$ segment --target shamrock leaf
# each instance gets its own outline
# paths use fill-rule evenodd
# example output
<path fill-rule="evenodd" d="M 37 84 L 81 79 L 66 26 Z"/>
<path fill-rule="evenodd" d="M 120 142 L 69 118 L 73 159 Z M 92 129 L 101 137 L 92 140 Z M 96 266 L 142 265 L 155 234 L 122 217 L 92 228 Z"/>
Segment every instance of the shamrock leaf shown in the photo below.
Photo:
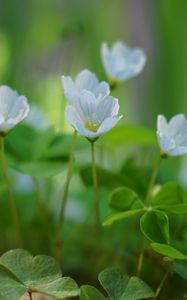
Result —
<path fill-rule="evenodd" d="M 134 276 L 129 278 L 128 276 L 123 274 L 118 268 L 112 267 L 106 269 L 99 274 L 99 280 L 104 289 L 105 289 L 111 300 L 133 300 L 144 299 L 152 297 L 154 297 L 154 293 L 148 285 L 140 279 L 139 278 Z"/>
<path fill-rule="evenodd" d="M 62 299 L 79 295 L 79 289 L 77 285 L 74 280 L 68 277 L 63 277 L 59 266 L 53 258 L 45 255 L 39 255 L 34 257 L 28 252 L 22 249 L 14 249 L 16 250 L 11 250 L 2 255 L 0 259 L 0 300 L 10 300 L 11 298 L 15 300 L 19 300 L 22 295 L 27 292 L 43 293 L 50 296 L 57 297 L 58 299 Z"/>

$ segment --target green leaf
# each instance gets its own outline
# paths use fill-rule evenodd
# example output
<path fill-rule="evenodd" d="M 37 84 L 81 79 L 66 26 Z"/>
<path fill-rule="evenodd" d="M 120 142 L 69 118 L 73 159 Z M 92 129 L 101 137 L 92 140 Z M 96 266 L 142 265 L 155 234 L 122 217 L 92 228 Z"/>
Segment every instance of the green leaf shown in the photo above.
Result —
<path fill-rule="evenodd" d="M 77 285 L 74 280 L 69 277 L 64 277 L 56 280 L 45 285 L 46 286 L 38 287 L 36 288 L 36 292 L 43 293 L 52 296 L 56 297 L 59 299 L 65 299 L 69 297 L 75 297 L 79 295 L 79 289 Z M 33 289 L 34 291 L 34 288 Z"/>
<path fill-rule="evenodd" d="M 106 300 L 106 298 L 94 287 L 87 285 L 83 285 L 82 287 L 81 285 L 80 292 L 80 300 Z"/>
<path fill-rule="evenodd" d="M 103 226 L 110 225 L 111 225 L 116 221 L 127 218 L 128 217 L 135 215 L 141 214 L 144 210 L 142 209 L 137 209 L 133 210 L 130 210 L 119 213 L 117 213 L 109 217 L 103 222 Z"/>
<path fill-rule="evenodd" d="M 163 244 L 157 243 L 152 243 L 151 246 L 153 250 L 164 256 L 166 256 L 173 259 L 183 260 L 187 259 L 187 256 L 183 254 L 183 253 L 171 246 Z"/>
<path fill-rule="evenodd" d="M 154 131 L 147 128 L 141 127 L 135 125 L 125 124 L 118 124 L 114 129 L 106 134 L 102 139 L 102 143 L 106 145 L 106 144 L 110 144 L 112 146 L 118 146 L 130 144 L 134 144 L 152 146 L 157 145 L 157 141 L 155 132 Z"/>
<path fill-rule="evenodd" d="M 151 296 L 151 298 L 155 296 L 155 294 L 152 290 L 145 282 L 138 278 L 134 276 L 129 279 L 129 280 L 126 288 L 124 293 L 123 294 L 119 299 L 120 300 L 134 300 L 150 298 Z"/>
<path fill-rule="evenodd" d="M 140 227 L 143 234 L 151 241 L 156 242 L 160 242 L 160 243 L 164 242 L 169 243 L 169 224 L 167 215 L 163 212 L 159 211 L 151 211 L 147 212 L 141 217 L 140 222 Z"/>
<path fill-rule="evenodd" d="M 57 297 L 60 299 L 64 299 L 67 297 L 75 296 L 79 295 L 79 289 L 77 285 L 73 279 L 66 277 L 62 277 L 62 274 L 60 268 L 54 259 L 48 256 L 44 255 L 39 255 L 34 257 L 28 252 L 24 250 L 20 249 L 14 249 L 16 250 L 11 250 L 2 255 L 0 259 L 0 286 L 1 288 L 6 290 L 6 286 L 13 284 L 14 288 L 13 292 L 18 294 L 20 296 L 22 291 L 25 292 L 29 289 L 33 292 L 37 292 L 44 293 L 51 296 Z M 10 298 L 15 299 L 13 293 Z"/>
<path fill-rule="evenodd" d="M 159 206 L 159 210 L 162 210 L 170 213 L 177 214 L 186 214 L 187 212 L 187 204 L 183 203 L 182 204 L 172 205 L 161 205 Z"/>
<path fill-rule="evenodd" d="M 110 188 L 110 189 L 115 187 L 119 186 L 120 183 L 123 184 L 122 177 L 121 175 L 121 177 L 117 174 L 115 174 L 115 173 L 105 169 L 98 166 L 97 165 L 96 169 L 99 186 Z M 80 169 L 80 174 L 81 178 L 86 186 L 91 186 L 93 185 L 92 172 L 92 164 L 91 166 L 90 164 L 85 166 Z"/>
<path fill-rule="evenodd" d="M 16 300 L 20 300 L 21 296 L 26 292 L 26 287 L 21 283 L 19 281 L 11 272 L 2 266 L 0 264 L 0 300 L 8 300 L 12 299 Z"/>
<path fill-rule="evenodd" d="M 55 133 L 53 128 L 50 128 L 46 130 L 39 134 L 37 134 L 34 145 L 35 147 L 33 149 L 32 155 L 32 159 L 35 160 L 40 159 L 49 147 L 55 136 Z"/>
<path fill-rule="evenodd" d="M 156 195 L 152 200 L 152 206 L 159 208 L 164 206 L 175 205 L 183 203 L 184 200 L 183 193 L 182 189 L 179 184 L 171 182 L 169 183 L 164 184 Z"/>
<path fill-rule="evenodd" d="M 147 181 L 148 183 L 146 171 L 141 168 L 136 166 L 133 162 L 129 161 L 124 165 L 122 170 L 115 172 L 99 166 L 96 167 L 98 180 L 100 188 L 101 187 L 103 187 L 111 190 L 120 186 L 125 186 L 133 190 L 137 193 L 143 197 L 145 196 L 147 189 Z M 93 182 L 92 181 L 92 167 L 91 163 L 86 165 L 80 167 L 80 175 L 83 182 L 86 186 L 92 186 Z"/>
<path fill-rule="evenodd" d="M 117 300 L 120 298 L 124 291 L 127 285 L 129 278 L 127 275 L 123 275 L 120 269 L 113 267 L 106 269 L 100 273 L 98 278 L 100 282 L 104 289 L 105 289 L 112 300 Z"/>
<path fill-rule="evenodd" d="M 141 202 L 138 195 L 132 190 L 126 187 L 120 187 L 116 189 L 111 193 L 109 204 L 110 208 L 111 208 L 118 211 L 126 211 L 132 209 L 136 209 L 143 208 L 143 203 L 141 203 Z"/>
<path fill-rule="evenodd" d="M 176 261 L 178 262 L 174 262 L 172 265 L 172 270 L 180 276 L 185 279 L 187 279 L 187 262 L 185 261 Z"/>
<path fill-rule="evenodd" d="M 24 124 L 20 124 L 16 126 L 14 130 L 13 130 L 6 136 L 5 140 L 6 152 L 17 160 L 20 161 L 26 161 L 32 158 L 34 144 L 37 137 L 38 136 L 37 131 L 28 125 Z"/>
<path fill-rule="evenodd" d="M 140 279 L 134 276 L 130 278 L 126 275 L 123 275 L 120 269 L 113 267 L 112 268 L 108 268 L 103 271 L 99 274 L 99 280 L 104 289 L 106 290 L 108 295 L 111 300 L 134 300 L 143 299 L 151 297 L 154 297 L 154 294 L 150 287 L 144 282 Z M 94 300 L 98 298 L 93 299 Z"/>
<path fill-rule="evenodd" d="M 123 185 L 128 187 L 134 190 L 139 195 L 143 198 L 145 197 L 147 192 L 148 186 L 148 174 L 147 169 L 146 167 L 141 165 L 142 166 L 137 165 L 136 159 L 133 157 L 131 157 L 127 159 L 123 165 L 120 171 L 121 174 L 123 179 Z"/>
<path fill-rule="evenodd" d="M 68 158 L 68 153 L 62 152 L 65 150 L 61 142 L 61 146 L 61 153 L 56 153 L 50 152 L 56 138 L 54 130 L 51 128 L 46 130 L 42 132 L 38 132 L 28 125 L 23 124 L 16 127 L 6 138 L 6 151 L 8 155 L 8 163 L 10 167 L 18 171 L 31 176 L 47 177 L 55 175 L 63 171 L 66 165 Z M 61 141 L 65 140 L 65 136 L 61 136 Z"/>
<path fill-rule="evenodd" d="M 29 162 L 25 162 L 17 164 L 18 163 L 11 163 L 11 167 L 18 171 L 19 172 L 32 176 L 41 177 L 47 177 L 54 176 L 58 174 L 64 170 L 66 166 L 64 162 L 58 162 L 40 161 L 33 161 Z"/>

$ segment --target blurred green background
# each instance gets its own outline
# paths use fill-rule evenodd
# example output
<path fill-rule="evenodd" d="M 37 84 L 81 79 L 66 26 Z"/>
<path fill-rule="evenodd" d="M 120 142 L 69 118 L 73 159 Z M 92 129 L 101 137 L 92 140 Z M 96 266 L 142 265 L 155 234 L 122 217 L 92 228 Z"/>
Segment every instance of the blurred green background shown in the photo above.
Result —
<path fill-rule="evenodd" d="M 187 113 L 186 101 L 187 97 L 187 37 L 186 33 L 187 23 L 187 0 L 68 0 L 0 0 L 0 85 L 6 84 L 17 90 L 21 94 L 26 95 L 30 102 L 39 106 L 55 129 L 55 133 L 60 133 L 71 128 L 65 121 L 63 110 L 66 104 L 63 94 L 60 78 L 62 74 L 75 76 L 82 69 L 87 68 L 96 73 L 101 80 L 106 79 L 101 62 L 100 51 L 101 42 L 105 41 L 111 44 L 117 40 L 122 40 L 131 47 L 140 47 L 144 49 L 147 55 L 147 62 L 143 71 L 140 75 L 117 87 L 113 94 L 119 98 L 121 114 L 125 116 L 121 122 L 147 126 L 155 129 L 157 114 L 162 113 L 169 118 L 178 113 Z M 70 187 L 69 219 L 74 221 L 66 226 L 66 232 L 64 254 L 66 261 L 63 266 L 70 273 L 75 273 L 78 279 L 80 267 L 83 272 L 81 282 L 88 277 L 88 270 L 96 274 L 110 263 L 119 264 L 128 261 L 126 268 L 132 270 L 134 259 L 137 255 L 137 245 L 141 236 L 135 219 L 117 223 L 113 228 L 104 228 L 103 251 L 95 266 L 91 251 L 94 246 L 92 227 L 84 224 L 89 222 L 92 206 L 92 191 L 86 169 L 83 169 L 80 177 L 78 171 L 82 164 L 90 162 L 89 144 L 81 137 L 78 143 L 78 149 L 76 153 L 76 174 L 72 180 Z M 58 175 L 50 181 L 39 178 L 39 184 L 33 175 L 31 190 L 27 190 L 26 180 L 22 185 L 23 189 L 21 194 L 18 188 L 18 182 L 15 191 L 17 187 L 17 202 L 24 233 L 24 246 L 34 253 L 44 253 L 51 254 L 50 246 L 51 238 L 55 230 L 63 186 L 66 174 L 66 165 L 69 148 L 69 143 L 61 139 L 57 148 L 50 149 L 49 145 L 53 140 L 54 132 L 48 132 L 44 135 L 29 133 L 26 129 L 22 131 L 18 127 L 7 138 L 13 149 L 24 156 L 23 162 L 30 163 L 29 150 L 37 152 L 37 146 L 43 156 L 43 150 L 56 153 L 48 153 L 48 161 L 55 156 L 56 163 L 61 162 L 63 173 Z M 147 187 L 148 178 L 154 162 L 152 149 L 147 151 L 137 148 L 129 154 L 125 164 L 123 158 L 126 148 L 126 144 L 118 151 L 116 143 L 105 152 L 107 136 L 101 144 L 97 156 L 97 162 L 99 166 L 108 168 L 112 172 L 101 174 L 99 180 L 101 186 L 102 209 L 103 215 L 107 215 L 109 191 L 120 185 L 127 184 L 132 187 L 131 177 L 135 180 L 134 184 L 144 195 Z M 12 238 L 11 223 L 5 214 L 1 212 L 1 220 L 0 233 L 2 237 L 1 252 L 5 251 L 15 246 Z M 172 219 L 172 230 L 179 232 L 179 238 L 172 237 L 176 245 L 186 252 L 186 248 L 182 241 L 187 240 L 186 225 L 186 220 Z M 161 170 L 161 183 L 171 178 L 176 180 L 180 158 L 165 163 Z M 145 278 L 149 280 L 152 273 L 158 282 L 159 275 L 148 264 Z M 187 184 L 186 166 L 181 173 L 183 183 Z M 41 215 L 46 208 L 48 220 L 43 220 Z M 137 241 L 131 233 L 129 237 L 129 228 L 136 233 Z M 52 224 L 52 228 L 44 227 L 44 222 Z M 6 200 L 2 197 L 6 211 L 8 211 Z M 128 236 L 130 243 L 130 247 L 125 245 Z M 41 202 L 36 199 L 41 198 L 40 192 L 44 198 Z M 141 169 L 139 165 L 143 165 L 150 167 Z M 22 165 L 19 159 L 17 165 Z M 39 117 L 38 124 L 42 125 Z M 46 197 L 49 202 L 45 202 Z"/>
<path fill-rule="evenodd" d="M 103 41 L 111 43 L 117 40 L 122 40 L 132 47 L 137 46 L 143 48 L 147 55 L 147 64 L 142 74 L 119 87 L 115 94 L 119 97 L 121 105 L 121 111 L 124 115 L 127 122 L 131 123 L 135 122 L 154 127 L 157 113 L 163 113 L 169 117 L 179 112 L 186 112 L 187 87 L 186 83 L 187 69 L 187 38 L 186 33 L 187 19 L 186 15 L 187 9 L 187 1 L 183 0 L 178 1 L 174 0 L 86 0 L 26 0 L 0 0 L 0 83 L 9 85 L 28 97 L 29 101 L 40 105 L 57 129 L 61 129 L 64 123 L 64 116 L 59 109 L 59 105 L 64 105 L 63 96 L 59 75 L 68 74 L 74 75 L 84 68 L 88 68 L 97 73 L 100 78 L 104 80 L 104 72 L 102 68 L 100 57 L 100 46 Z"/>

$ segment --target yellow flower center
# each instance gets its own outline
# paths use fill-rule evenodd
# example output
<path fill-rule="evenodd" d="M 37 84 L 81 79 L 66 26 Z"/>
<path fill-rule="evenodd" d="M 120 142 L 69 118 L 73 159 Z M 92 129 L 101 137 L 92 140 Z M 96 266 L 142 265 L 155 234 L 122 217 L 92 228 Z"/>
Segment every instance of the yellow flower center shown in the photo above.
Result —
<path fill-rule="evenodd" d="M 93 123 L 91 121 L 87 121 L 85 124 L 85 128 L 91 131 L 96 132 L 100 126 L 100 123 L 99 122 Z"/>

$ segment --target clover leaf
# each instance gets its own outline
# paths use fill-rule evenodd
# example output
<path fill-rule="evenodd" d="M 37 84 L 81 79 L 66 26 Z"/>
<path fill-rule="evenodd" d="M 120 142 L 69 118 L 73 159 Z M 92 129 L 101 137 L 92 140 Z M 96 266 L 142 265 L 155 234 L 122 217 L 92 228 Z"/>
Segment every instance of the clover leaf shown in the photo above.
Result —
<path fill-rule="evenodd" d="M 59 299 L 64 299 L 68 297 L 73 297 L 79 295 L 79 289 L 77 285 L 74 280 L 69 277 L 62 277 L 62 273 L 59 266 L 53 258 L 45 255 L 38 255 L 34 257 L 28 252 L 22 249 L 15 249 L 7 252 L 0 257 L 0 300 L 11 300 L 9 299 L 19 300 L 22 295 L 27 292 L 31 293 L 43 293 L 50 296 L 56 297 Z"/>

